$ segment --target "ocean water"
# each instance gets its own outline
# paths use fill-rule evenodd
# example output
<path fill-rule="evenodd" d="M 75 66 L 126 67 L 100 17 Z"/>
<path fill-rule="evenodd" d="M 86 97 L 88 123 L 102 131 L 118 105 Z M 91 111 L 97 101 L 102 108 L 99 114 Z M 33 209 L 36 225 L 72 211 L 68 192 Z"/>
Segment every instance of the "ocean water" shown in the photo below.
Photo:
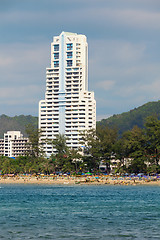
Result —
<path fill-rule="evenodd" d="M 160 187 L 150 186 L 110 186 L 106 185 L 102 186 L 71 186 L 65 185 L 61 186 L 45 185 L 0 185 L 0 239 L 43 239 L 90 240 L 111 240 L 150 239 L 160 239 Z"/>

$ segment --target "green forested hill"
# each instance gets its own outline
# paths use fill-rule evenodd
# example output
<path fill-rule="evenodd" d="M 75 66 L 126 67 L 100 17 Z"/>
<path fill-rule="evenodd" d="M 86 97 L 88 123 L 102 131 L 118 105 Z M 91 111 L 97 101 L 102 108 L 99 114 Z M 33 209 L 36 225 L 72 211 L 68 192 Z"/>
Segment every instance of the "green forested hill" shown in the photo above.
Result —
<path fill-rule="evenodd" d="M 17 130 L 21 131 L 24 135 L 25 137 L 26 135 L 25 130 L 25 126 L 30 123 L 34 125 L 36 127 L 38 127 L 38 117 L 34 117 L 30 115 L 26 116 L 22 115 L 13 117 L 9 117 L 5 115 L 0 115 L 0 138 L 3 138 L 4 133 L 6 133 L 8 131 L 12 131 Z"/>
<path fill-rule="evenodd" d="M 156 115 L 160 120 L 160 101 L 156 101 L 158 102 L 149 102 L 139 107 L 129 111 L 130 112 L 125 112 L 121 114 L 114 115 L 108 118 L 109 119 L 104 119 L 96 123 L 98 124 L 96 125 L 103 126 L 101 127 L 106 126 L 116 127 L 118 130 L 120 135 L 125 131 L 130 130 L 136 125 L 141 128 L 143 128 L 145 120 L 148 116 L 154 116 Z"/>
<path fill-rule="evenodd" d="M 151 116 L 156 115 L 160 120 L 160 101 L 156 101 L 158 102 L 150 102 L 143 105 L 128 112 L 125 112 L 121 114 L 113 115 L 113 116 L 106 119 L 100 121 L 96 124 L 103 127 L 106 126 L 116 127 L 119 131 L 120 135 L 121 134 L 125 131 L 130 130 L 136 125 L 141 128 L 143 128 L 145 120 L 148 116 Z M 28 116 L 22 115 L 13 117 L 9 117 L 5 115 L 0 115 L 0 138 L 3 138 L 3 134 L 10 130 L 18 130 L 20 131 L 26 136 L 25 130 L 25 126 L 30 123 L 34 125 L 36 127 L 38 127 L 38 117 L 36 117 L 29 115 Z"/>

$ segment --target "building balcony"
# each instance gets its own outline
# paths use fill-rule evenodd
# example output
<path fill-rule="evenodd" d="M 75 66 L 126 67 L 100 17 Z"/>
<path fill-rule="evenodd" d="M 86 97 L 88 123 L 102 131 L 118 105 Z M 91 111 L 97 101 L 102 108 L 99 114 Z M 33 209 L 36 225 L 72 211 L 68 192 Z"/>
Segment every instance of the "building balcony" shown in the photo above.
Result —
<path fill-rule="evenodd" d="M 46 81 L 51 81 L 52 78 L 52 81 L 55 77 L 59 77 L 59 73 L 52 73 L 50 74 L 46 74 Z"/>
<path fill-rule="evenodd" d="M 59 121 L 54 121 L 53 123 L 52 121 L 52 126 L 55 127 L 59 126 Z"/>

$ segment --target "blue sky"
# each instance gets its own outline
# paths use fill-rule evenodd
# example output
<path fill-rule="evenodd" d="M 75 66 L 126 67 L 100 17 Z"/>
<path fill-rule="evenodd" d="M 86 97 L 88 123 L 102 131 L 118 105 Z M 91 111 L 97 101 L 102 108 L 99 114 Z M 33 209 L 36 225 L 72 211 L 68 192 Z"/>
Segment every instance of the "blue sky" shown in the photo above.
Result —
<path fill-rule="evenodd" d="M 97 102 L 97 119 L 104 118 L 111 115 L 128 111 L 145 103 L 151 101 L 156 101 L 160 99 L 160 0 L 0 0 L 0 108 L 0 114 L 5 114 L 11 116 L 23 114 L 26 115 L 30 114 L 36 116 L 38 115 L 38 104 L 39 100 L 44 99 L 45 89 L 45 70 L 50 64 L 50 46 L 53 36 L 59 35 L 63 31 L 68 31 L 86 35 L 88 40 L 89 48 L 89 89 L 94 91 Z"/>

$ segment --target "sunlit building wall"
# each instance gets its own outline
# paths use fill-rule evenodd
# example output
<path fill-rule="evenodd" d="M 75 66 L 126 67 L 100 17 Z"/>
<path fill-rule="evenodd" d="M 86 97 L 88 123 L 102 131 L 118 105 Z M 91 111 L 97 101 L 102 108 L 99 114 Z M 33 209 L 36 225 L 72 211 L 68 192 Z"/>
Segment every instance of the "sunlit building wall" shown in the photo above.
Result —
<path fill-rule="evenodd" d="M 55 139 L 57 134 L 64 134 L 67 139 L 67 145 L 72 148 L 78 149 L 77 148 L 81 147 L 81 135 L 82 131 L 96 128 L 96 102 L 94 98 L 94 92 L 88 92 L 88 47 L 86 35 L 79 35 L 75 33 L 62 32 L 59 36 L 54 37 L 51 46 L 51 67 L 46 69 L 46 88 L 45 99 L 40 101 L 39 106 L 39 127 L 43 133 L 42 139 Z M 50 144 L 45 143 L 44 146 L 44 150 L 47 156 L 49 156 L 55 151 Z"/>
<path fill-rule="evenodd" d="M 8 131 L 8 132 L 4 134 L 4 138 L 2 139 L 0 139 L 0 155 L 11 157 L 24 156 L 25 156 L 29 149 L 29 145 L 27 144 L 29 141 L 29 139 L 28 138 L 24 138 L 20 131 Z"/>

